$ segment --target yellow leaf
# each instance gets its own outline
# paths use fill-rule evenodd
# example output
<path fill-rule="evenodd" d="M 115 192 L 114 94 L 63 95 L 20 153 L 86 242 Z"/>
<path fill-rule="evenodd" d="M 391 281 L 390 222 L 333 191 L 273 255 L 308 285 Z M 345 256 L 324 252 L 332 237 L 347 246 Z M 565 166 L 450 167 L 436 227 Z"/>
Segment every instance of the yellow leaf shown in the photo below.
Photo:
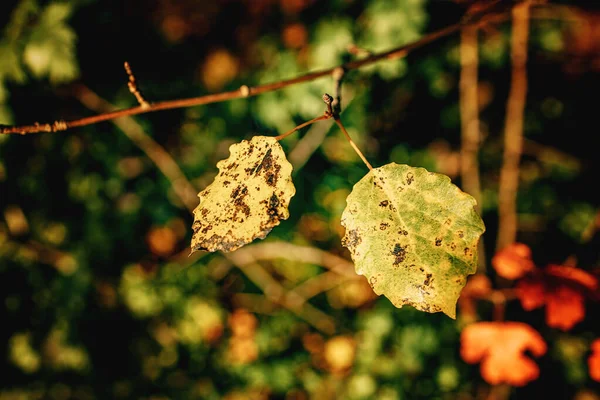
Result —
<path fill-rule="evenodd" d="M 227 252 L 234 251 L 257 238 L 264 239 L 271 229 L 289 217 L 288 207 L 290 199 L 296 193 L 291 178 L 292 166 L 287 160 L 281 147 L 274 137 L 256 136 L 250 141 L 243 141 L 230 147 L 230 158 L 218 162 L 219 173 L 211 185 L 199 193 L 200 204 L 194 211 L 193 235 L 191 243 L 192 251 L 201 250 L 214 251 L 221 250 Z"/>

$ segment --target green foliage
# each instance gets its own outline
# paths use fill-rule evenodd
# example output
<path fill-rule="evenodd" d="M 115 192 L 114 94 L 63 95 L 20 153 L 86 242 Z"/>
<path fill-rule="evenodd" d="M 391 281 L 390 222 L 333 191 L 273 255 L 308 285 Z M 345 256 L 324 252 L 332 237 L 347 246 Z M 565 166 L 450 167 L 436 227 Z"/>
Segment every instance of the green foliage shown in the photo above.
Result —
<path fill-rule="evenodd" d="M 6 104 L 8 100 L 8 93 L 5 86 L 7 82 L 14 82 L 18 84 L 25 84 L 28 79 L 27 69 L 37 80 L 46 78 L 53 84 L 67 83 L 79 77 L 78 61 L 75 54 L 76 34 L 67 22 L 73 11 L 73 5 L 60 1 L 49 2 L 45 7 L 41 7 L 36 0 L 21 0 L 13 11 L 4 30 L 4 35 L 0 40 L 0 123 L 9 124 L 12 120 L 12 115 Z"/>

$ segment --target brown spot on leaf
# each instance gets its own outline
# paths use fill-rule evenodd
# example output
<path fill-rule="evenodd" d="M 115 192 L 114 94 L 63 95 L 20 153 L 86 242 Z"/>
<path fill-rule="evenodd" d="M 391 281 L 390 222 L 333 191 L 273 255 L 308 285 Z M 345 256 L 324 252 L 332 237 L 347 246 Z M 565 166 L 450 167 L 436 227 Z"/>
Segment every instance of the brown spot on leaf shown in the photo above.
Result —
<path fill-rule="evenodd" d="M 267 214 L 271 216 L 276 216 L 278 212 L 279 200 L 279 199 L 274 192 L 269 200 L 267 211 Z"/>
<path fill-rule="evenodd" d="M 380 230 L 385 230 L 391 225 L 388 223 L 381 223 L 379 227 Z"/>
<path fill-rule="evenodd" d="M 263 159 L 257 166 L 254 173 L 258 175 L 262 168 L 263 169 L 268 170 L 272 167 L 273 163 L 272 153 L 272 149 L 269 149 L 266 153 Z"/>
<path fill-rule="evenodd" d="M 359 234 L 358 230 L 353 229 L 355 230 L 350 230 L 346 232 L 346 234 L 342 240 L 342 245 L 347 248 L 352 252 L 354 252 L 354 250 L 362 241 L 362 239 Z"/>
<path fill-rule="evenodd" d="M 435 238 L 435 246 L 439 246 L 437 247 L 441 246 L 442 242 L 442 239 L 440 238 Z"/>
<path fill-rule="evenodd" d="M 398 243 L 396 243 L 393 250 L 392 250 L 391 254 L 394 255 L 395 259 L 393 265 L 397 265 L 404 261 L 406 257 L 406 250 Z"/>
<path fill-rule="evenodd" d="M 460 230 L 458 231 L 457 232 L 459 238 L 463 238 L 464 236 L 464 232 Z"/>
<path fill-rule="evenodd" d="M 424 280 L 424 284 L 425 286 L 429 286 L 432 281 L 433 280 L 432 275 L 433 274 L 429 273 L 427 274 L 426 275 L 426 279 Z"/>
<path fill-rule="evenodd" d="M 385 201 L 381 201 L 379 204 L 380 207 L 387 207 L 389 203 L 389 201 L 387 200 L 383 200 Z"/>
<path fill-rule="evenodd" d="M 412 172 L 408 172 L 406 176 L 408 186 L 409 185 L 411 185 L 414 180 L 414 174 Z"/>
<path fill-rule="evenodd" d="M 370 285 L 374 290 L 374 287 L 377 282 L 377 277 L 373 276 L 369 279 L 369 283 Z"/>

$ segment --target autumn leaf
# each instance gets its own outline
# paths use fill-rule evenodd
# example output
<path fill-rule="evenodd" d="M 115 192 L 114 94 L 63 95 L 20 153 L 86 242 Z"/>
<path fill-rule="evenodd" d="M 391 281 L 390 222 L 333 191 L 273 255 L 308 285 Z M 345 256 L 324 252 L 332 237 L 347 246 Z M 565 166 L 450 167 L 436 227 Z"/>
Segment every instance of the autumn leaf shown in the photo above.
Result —
<path fill-rule="evenodd" d="M 520 278 L 535 268 L 535 266 L 531 258 L 531 250 L 527 245 L 520 243 L 513 243 L 496 253 L 492 260 L 492 264 L 498 275 L 504 278 L 512 280 Z"/>
<path fill-rule="evenodd" d="M 516 288 L 516 294 L 520 301 L 523 308 L 528 311 L 541 307 L 545 304 L 545 290 L 543 282 L 540 280 L 524 279 L 519 281 Z"/>
<path fill-rule="evenodd" d="M 522 386 L 535 379 L 539 376 L 539 369 L 536 363 L 525 355 L 524 351 L 530 351 L 534 356 L 539 357 L 546 353 L 547 347 L 541 335 L 527 324 L 516 322 L 479 322 L 466 327 L 461 334 L 461 356 L 465 362 L 472 364 L 481 363 L 480 370 L 485 381 L 493 385 L 504 383 L 514 386 Z"/>
<path fill-rule="evenodd" d="M 595 339 L 591 345 L 591 349 L 592 353 L 588 359 L 588 365 L 590 377 L 595 381 L 600 382 L 600 339 Z"/>
<path fill-rule="evenodd" d="M 558 265 L 550 265 L 546 267 L 535 271 L 519 281 L 516 286 L 516 293 L 524 310 L 530 311 L 546 304 L 546 321 L 547 325 L 567 332 L 576 324 L 585 318 L 585 293 L 595 291 L 597 287 L 597 279 L 592 275 L 578 268 Z"/>
<path fill-rule="evenodd" d="M 341 221 L 346 230 L 342 244 L 349 249 L 358 274 L 365 276 L 377 295 L 385 294 L 396 307 L 409 305 L 426 312 L 442 312 L 455 319 L 456 303 L 468 275 L 475 273 L 477 266 L 477 246 L 479 238 L 485 229 L 481 219 L 474 210 L 475 200 L 450 182 L 447 176 L 429 172 L 424 169 L 391 163 L 382 167 L 373 169 L 355 185 L 347 200 L 347 206 L 343 213 Z"/>
<path fill-rule="evenodd" d="M 216 251 L 221 250 L 226 252 L 233 251 L 258 238 L 263 239 L 272 229 L 289 216 L 288 207 L 290 199 L 296 193 L 291 178 L 292 166 L 287 160 L 281 147 L 274 137 L 256 136 L 250 141 L 243 141 L 230 147 L 230 157 L 219 162 L 217 166 L 220 171 L 211 185 L 199 193 L 200 203 L 194 212 L 193 234 L 191 244 L 192 252 L 198 250 Z"/>

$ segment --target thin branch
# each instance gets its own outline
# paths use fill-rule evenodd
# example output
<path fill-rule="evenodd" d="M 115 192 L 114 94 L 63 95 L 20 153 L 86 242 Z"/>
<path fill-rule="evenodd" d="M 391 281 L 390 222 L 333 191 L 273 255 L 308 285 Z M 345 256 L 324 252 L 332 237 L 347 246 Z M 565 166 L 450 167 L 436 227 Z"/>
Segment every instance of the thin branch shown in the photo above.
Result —
<path fill-rule="evenodd" d="M 523 144 L 523 118 L 526 98 L 527 84 L 527 74 L 526 69 L 529 27 L 529 2 L 525 2 L 513 7 L 512 42 L 511 46 L 512 74 L 511 84 L 507 106 L 504 137 L 504 150 L 503 163 L 500 173 L 498 209 L 499 213 L 499 226 L 496 246 L 498 250 L 516 241 L 517 230 L 517 216 L 516 203 L 519 180 L 519 167 Z"/>
<path fill-rule="evenodd" d="M 130 91 L 135 97 L 141 107 L 149 109 L 150 105 L 144 98 L 137 86 L 136 80 L 129 63 L 127 61 L 124 63 L 124 67 L 128 76 L 128 87 Z"/>
<path fill-rule="evenodd" d="M 55 132 L 93 124 L 125 116 L 129 116 L 169 109 L 197 106 L 252 96 L 281 89 L 296 84 L 312 81 L 323 77 L 332 75 L 338 68 L 348 71 L 370 65 L 382 60 L 388 60 L 402 58 L 411 52 L 441 38 L 451 35 L 466 26 L 480 26 L 505 19 L 506 13 L 502 12 L 480 16 L 476 19 L 467 23 L 458 23 L 428 34 L 415 42 L 381 53 L 371 55 L 363 59 L 350 62 L 336 67 L 310 73 L 292 79 L 251 87 L 244 85 L 237 89 L 231 91 L 190 98 L 165 101 L 153 103 L 148 107 L 140 106 L 108 112 L 102 114 L 70 121 L 59 120 L 51 123 L 35 123 L 31 125 L 13 126 L 0 126 L 0 134 L 27 134 L 45 132 Z"/>
<path fill-rule="evenodd" d="M 478 156 L 481 138 L 479 126 L 478 77 L 478 29 L 474 27 L 466 27 L 461 31 L 460 52 L 461 71 L 460 76 L 460 93 L 461 141 L 460 161 L 461 171 L 461 181 L 463 190 L 473 196 L 477 202 L 476 210 L 480 215 L 482 202 Z M 478 271 L 484 273 L 486 269 L 485 249 L 483 239 L 478 243 Z"/>
<path fill-rule="evenodd" d="M 174 192 L 188 210 L 193 211 L 198 204 L 197 193 L 198 192 L 188 180 L 183 173 L 177 164 L 165 149 L 144 132 L 141 126 L 132 117 L 125 117 L 112 122 L 119 127 L 127 137 L 137 145 L 159 169 L 170 182 Z M 76 98 L 85 106 L 94 111 L 99 112 L 114 109 L 112 105 L 85 86 L 80 86 L 74 93 Z"/>

